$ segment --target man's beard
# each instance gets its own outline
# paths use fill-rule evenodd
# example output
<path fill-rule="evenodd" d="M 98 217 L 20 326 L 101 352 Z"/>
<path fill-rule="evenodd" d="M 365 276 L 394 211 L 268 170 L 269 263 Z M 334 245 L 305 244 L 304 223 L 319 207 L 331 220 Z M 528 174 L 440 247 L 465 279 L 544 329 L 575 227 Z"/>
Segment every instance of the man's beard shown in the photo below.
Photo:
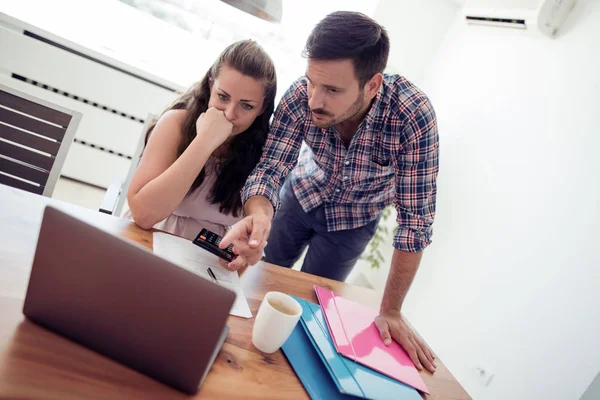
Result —
<path fill-rule="evenodd" d="M 323 121 L 317 120 L 313 117 L 313 123 L 318 127 L 324 129 L 328 129 L 355 116 L 363 107 L 363 90 L 358 95 L 354 103 L 349 107 L 347 111 L 340 116 L 329 121 Z M 317 113 L 326 116 L 333 116 L 322 109 L 316 109 L 312 110 L 313 114 Z"/>

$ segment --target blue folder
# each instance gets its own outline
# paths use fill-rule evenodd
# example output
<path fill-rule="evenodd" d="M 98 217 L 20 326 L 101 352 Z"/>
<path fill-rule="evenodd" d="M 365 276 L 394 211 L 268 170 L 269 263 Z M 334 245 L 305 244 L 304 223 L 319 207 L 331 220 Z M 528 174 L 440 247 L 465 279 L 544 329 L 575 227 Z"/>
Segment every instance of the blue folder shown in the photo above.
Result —
<path fill-rule="evenodd" d="M 356 399 L 356 397 L 340 393 L 336 385 L 329 374 L 317 351 L 308 337 L 302 325 L 298 323 L 290 336 L 281 348 L 306 390 L 311 399 L 318 400 Z"/>
<path fill-rule="evenodd" d="M 302 318 L 292 334 L 282 348 L 284 353 L 312 399 L 332 399 L 363 398 L 377 400 L 422 400 L 421 396 L 415 389 L 344 357 L 337 353 L 321 310 L 320 306 L 306 301 L 302 299 L 296 298 L 303 308 Z"/>

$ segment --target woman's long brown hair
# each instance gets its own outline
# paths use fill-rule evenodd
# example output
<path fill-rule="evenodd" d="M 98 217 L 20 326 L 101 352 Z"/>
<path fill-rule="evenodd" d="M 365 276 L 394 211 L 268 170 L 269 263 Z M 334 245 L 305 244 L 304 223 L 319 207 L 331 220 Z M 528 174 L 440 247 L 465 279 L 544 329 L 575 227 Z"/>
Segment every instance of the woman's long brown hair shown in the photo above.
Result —
<path fill-rule="evenodd" d="M 214 204 L 219 204 L 220 213 L 231 214 L 237 217 L 241 214 L 242 206 L 240 193 L 248 177 L 260 159 L 269 129 L 269 122 L 273 112 L 277 84 L 275 68 L 271 59 L 265 51 L 255 42 L 251 40 L 245 40 L 232 44 L 226 48 L 205 75 L 201 81 L 192 86 L 168 108 L 164 112 L 181 109 L 186 111 L 182 132 L 183 138 L 178 150 L 178 157 L 182 154 L 196 137 L 196 122 L 200 115 L 207 110 L 210 97 L 212 82 L 218 78 L 221 67 L 225 65 L 236 70 L 242 74 L 263 82 L 264 86 L 263 110 L 246 131 L 235 136 L 231 143 L 225 159 L 220 165 L 217 178 L 211 192 L 210 201 Z M 203 168 L 190 188 L 190 192 L 198 188 L 203 182 L 205 178 L 205 169 Z M 154 123 L 149 129 L 146 135 L 146 143 L 155 125 Z"/>

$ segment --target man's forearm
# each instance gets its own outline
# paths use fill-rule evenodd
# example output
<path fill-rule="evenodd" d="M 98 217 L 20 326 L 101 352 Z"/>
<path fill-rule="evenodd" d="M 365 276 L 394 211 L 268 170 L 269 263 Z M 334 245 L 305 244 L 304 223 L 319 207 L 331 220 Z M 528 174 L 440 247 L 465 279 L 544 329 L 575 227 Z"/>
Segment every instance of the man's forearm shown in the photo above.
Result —
<path fill-rule="evenodd" d="M 391 267 L 389 272 L 385 290 L 380 309 L 380 312 L 385 313 L 400 312 L 404 299 L 411 285 L 419 265 L 422 256 L 422 252 L 412 253 L 394 249 Z"/>
<path fill-rule="evenodd" d="M 244 206 L 245 215 L 248 216 L 255 215 L 259 213 L 263 214 L 272 219 L 274 215 L 273 205 L 271 203 L 267 198 L 261 195 L 249 197 Z"/>

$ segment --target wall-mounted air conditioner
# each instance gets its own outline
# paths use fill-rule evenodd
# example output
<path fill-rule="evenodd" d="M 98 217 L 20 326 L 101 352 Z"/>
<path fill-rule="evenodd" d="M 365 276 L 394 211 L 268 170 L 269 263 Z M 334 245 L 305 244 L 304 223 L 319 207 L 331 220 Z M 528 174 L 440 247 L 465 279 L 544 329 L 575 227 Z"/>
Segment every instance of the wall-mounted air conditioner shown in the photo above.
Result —
<path fill-rule="evenodd" d="M 555 37 L 575 4 L 577 0 L 466 0 L 463 7 L 463 14 L 467 24 L 522 29 L 536 29 L 548 37 Z"/>

